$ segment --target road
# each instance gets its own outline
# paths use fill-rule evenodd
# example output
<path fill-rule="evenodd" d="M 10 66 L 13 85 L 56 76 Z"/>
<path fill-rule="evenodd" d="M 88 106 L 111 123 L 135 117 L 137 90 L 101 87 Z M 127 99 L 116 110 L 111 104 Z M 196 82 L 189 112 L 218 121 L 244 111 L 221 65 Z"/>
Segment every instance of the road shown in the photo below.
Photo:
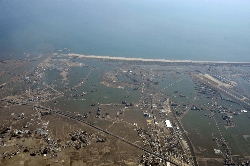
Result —
<path fill-rule="evenodd" d="M 63 116 L 71 119 L 74 120 L 78 121 L 85 124 L 102 132 L 118 139 L 125 143 L 126 143 L 139 149 L 143 150 L 143 151 L 148 153 L 154 156 L 171 163 L 172 164 L 178 166 L 187 166 L 187 164 L 182 163 L 171 157 L 166 157 L 159 154 L 157 154 L 136 144 L 130 141 L 120 137 L 110 132 L 99 127 L 94 125 L 91 123 L 87 122 L 82 119 L 78 118 L 79 117 L 69 115 L 66 113 L 60 112 L 62 111 L 57 111 L 53 110 L 52 112 L 53 112 L 61 116 Z"/>

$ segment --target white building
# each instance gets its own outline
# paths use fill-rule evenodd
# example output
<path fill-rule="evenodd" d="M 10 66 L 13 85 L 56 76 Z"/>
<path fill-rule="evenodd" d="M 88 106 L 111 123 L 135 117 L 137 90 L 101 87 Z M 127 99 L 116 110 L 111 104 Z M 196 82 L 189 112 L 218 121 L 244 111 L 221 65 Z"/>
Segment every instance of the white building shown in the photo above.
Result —
<path fill-rule="evenodd" d="M 165 120 L 165 123 L 166 127 L 172 128 L 172 125 L 170 121 L 169 120 Z"/>

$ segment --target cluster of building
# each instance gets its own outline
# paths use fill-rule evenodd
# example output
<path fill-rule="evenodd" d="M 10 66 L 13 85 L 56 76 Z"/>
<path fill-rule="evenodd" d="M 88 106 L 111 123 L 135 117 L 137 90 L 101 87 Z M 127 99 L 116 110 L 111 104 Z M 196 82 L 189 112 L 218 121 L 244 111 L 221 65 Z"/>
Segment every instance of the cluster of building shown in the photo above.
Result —
<path fill-rule="evenodd" d="M 20 126 L 20 128 L 15 127 L 11 126 L 7 127 L 3 127 L 0 132 L 0 147 L 10 146 L 11 140 L 15 140 L 14 146 L 11 148 L 9 148 L 13 150 L 6 151 L 0 154 L 0 159 L 11 158 L 20 153 L 27 153 L 31 156 L 40 156 L 52 158 L 57 157 L 59 152 L 68 147 L 74 147 L 75 149 L 79 149 L 86 146 L 90 144 L 91 140 L 95 138 L 97 142 L 105 142 L 106 138 L 96 135 L 89 134 L 85 131 L 81 130 L 75 130 L 69 133 L 69 140 L 62 141 L 61 139 L 55 139 L 51 134 L 48 127 L 49 121 L 45 122 L 41 119 L 43 115 L 44 116 L 49 116 L 52 112 L 56 112 L 46 108 L 38 110 L 38 107 L 41 108 L 41 106 L 36 106 L 34 110 L 37 110 L 37 114 L 31 114 L 34 116 L 27 116 L 23 113 L 16 115 L 12 112 L 11 115 L 14 121 L 20 121 L 21 123 L 26 122 L 24 126 Z M 33 146 L 28 146 L 23 143 L 20 144 L 18 140 L 23 140 L 38 141 L 41 142 Z M 64 114 L 64 113 L 56 111 L 59 114 Z M 34 128 L 35 126 L 41 126 L 35 129 Z M 78 118 L 73 116 L 69 118 Z M 40 123 L 37 122 L 40 121 Z"/>
<path fill-rule="evenodd" d="M 211 76 L 222 82 L 233 86 L 233 83 L 225 78 L 225 77 L 218 75 L 216 75 L 212 74 Z"/>
<path fill-rule="evenodd" d="M 79 130 L 81 131 L 74 131 L 69 134 L 71 138 L 71 145 L 75 147 L 77 149 L 79 149 L 86 146 L 90 144 L 90 140 L 93 139 L 94 136 L 91 134 L 89 134 L 85 131 Z M 98 138 L 97 140 L 99 140 Z"/>

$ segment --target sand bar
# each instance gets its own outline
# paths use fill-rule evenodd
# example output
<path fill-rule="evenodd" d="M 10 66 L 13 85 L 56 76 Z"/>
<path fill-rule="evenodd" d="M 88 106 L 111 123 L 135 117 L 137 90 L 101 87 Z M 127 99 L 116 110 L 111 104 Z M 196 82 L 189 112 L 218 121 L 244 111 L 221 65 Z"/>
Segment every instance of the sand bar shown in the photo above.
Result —
<path fill-rule="evenodd" d="M 238 62 L 220 61 L 203 61 L 185 60 L 175 60 L 157 59 L 151 59 L 139 58 L 135 58 L 117 57 L 106 56 L 92 55 L 88 55 L 78 54 L 70 53 L 68 54 L 64 54 L 64 56 L 75 57 L 83 58 L 98 59 L 108 59 L 113 60 L 130 61 L 135 61 L 152 62 L 157 62 L 174 63 L 200 63 L 217 64 L 250 64 L 250 62 Z"/>

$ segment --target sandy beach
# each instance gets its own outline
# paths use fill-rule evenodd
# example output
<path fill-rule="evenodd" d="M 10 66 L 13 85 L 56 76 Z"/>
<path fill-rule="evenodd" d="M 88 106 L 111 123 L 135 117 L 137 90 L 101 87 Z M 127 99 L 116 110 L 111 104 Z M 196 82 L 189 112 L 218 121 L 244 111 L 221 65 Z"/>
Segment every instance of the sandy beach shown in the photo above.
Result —
<path fill-rule="evenodd" d="M 250 62 L 239 62 L 221 61 L 203 61 L 185 60 L 176 60 L 158 59 L 153 59 L 135 58 L 117 57 L 106 56 L 92 55 L 77 54 L 73 53 L 68 53 L 70 54 L 63 54 L 64 56 L 75 57 L 83 58 L 98 59 L 107 59 L 112 60 L 129 61 L 135 61 L 152 62 L 157 62 L 174 63 L 191 63 L 214 64 L 250 64 Z"/>

